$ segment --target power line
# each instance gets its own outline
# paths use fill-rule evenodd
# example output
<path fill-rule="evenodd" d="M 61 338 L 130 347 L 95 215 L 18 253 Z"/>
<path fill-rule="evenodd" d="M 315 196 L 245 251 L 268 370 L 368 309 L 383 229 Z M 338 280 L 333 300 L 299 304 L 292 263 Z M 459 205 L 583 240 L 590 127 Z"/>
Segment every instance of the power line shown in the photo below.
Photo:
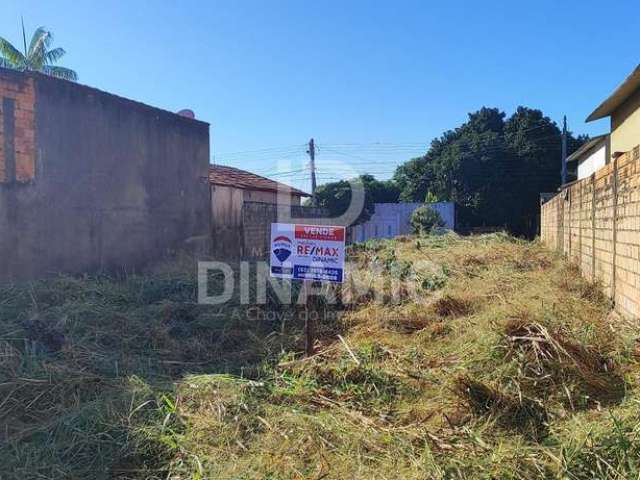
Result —
<path fill-rule="evenodd" d="M 298 157 L 302 158 L 305 154 L 304 145 L 293 145 L 281 147 L 274 147 L 217 154 L 214 158 L 221 158 L 230 163 L 236 163 L 250 158 L 254 163 L 272 159 L 267 165 L 253 169 L 254 172 L 267 177 L 272 177 L 294 183 L 312 180 L 312 192 L 319 177 L 324 182 L 334 180 L 343 180 L 364 174 L 391 177 L 405 162 L 395 162 L 383 157 L 411 155 L 419 158 L 424 157 L 431 146 L 424 142 L 386 143 L 379 142 L 369 143 L 352 143 L 318 144 L 313 141 L 313 150 L 310 143 L 307 153 L 313 152 L 312 162 L 299 168 L 292 168 L 291 162 L 287 162 L 289 169 L 283 171 L 282 161 Z M 486 145 L 482 148 L 476 148 L 467 142 L 444 147 L 453 149 L 453 153 L 465 157 L 469 155 L 480 156 L 501 151 L 507 151 L 510 147 L 504 144 Z M 561 146 L 557 133 L 527 140 L 538 147 Z M 323 167 L 315 169 L 315 157 L 318 152 L 330 154 L 323 161 Z M 508 139 L 505 132 L 486 139 L 491 143 Z M 536 126 L 514 132 L 514 134 L 522 134 L 550 125 L 545 123 Z M 348 164 L 331 157 L 335 155 L 351 158 Z M 509 174 L 515 176 L 519 173 L 514 171 Z M 477 174 L 471 176 L 477 179 Z"/>

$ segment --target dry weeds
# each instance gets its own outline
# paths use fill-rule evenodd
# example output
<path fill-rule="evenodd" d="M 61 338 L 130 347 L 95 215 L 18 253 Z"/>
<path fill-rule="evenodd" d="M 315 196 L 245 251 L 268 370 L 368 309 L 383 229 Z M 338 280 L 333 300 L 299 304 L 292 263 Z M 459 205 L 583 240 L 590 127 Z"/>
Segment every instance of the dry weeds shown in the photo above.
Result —
<path fill-rule="evenodd" d="M 345 313 L 317 326 L 321 335 L 316 356 L 302 358 L 302 325 L 295 312 L 273 300 L 259 311 L 291 312 L 287 320 L 250 321 L 237 303 L 215 309 L 196 305 L 194 276 L 167 269 L 150 275 L 119 278 L 65 278 L 0 289 L 0 434 L 1 478 L 242 479 L 549 478 L 638 478 L 640 467 L 640 431 L 637 411 L 639 370 L 634 356 L 637 329 L 610 318 L 610 303 L 572 267 L 540 245 L 494 234 L 468 238 L 446 235 L 373 242 L 352 247 L 349 253 L 361 268 L 371 270 L 369 281 L 397 279 L 405 289 L 394 300 L 360 292 L 357 303 L 339 307 Z M 410 297 L 411 267 L 422 260 L 432 266 L 417 275 L 423 302 L 415 304 Z"/>

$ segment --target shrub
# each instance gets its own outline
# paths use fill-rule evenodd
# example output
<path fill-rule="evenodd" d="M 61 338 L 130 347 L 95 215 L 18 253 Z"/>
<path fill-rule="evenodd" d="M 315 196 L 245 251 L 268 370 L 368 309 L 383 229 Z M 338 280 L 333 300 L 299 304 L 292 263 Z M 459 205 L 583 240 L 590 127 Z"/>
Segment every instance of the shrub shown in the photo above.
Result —
<path fill-rule="evenodd" d="M 445 226 L 445 223 L 438 212 L 428 206 L 423 206 L 416 209 L 413 213 L 410 220 L 413 231 L 418 234 L 429 233 L 434 228 L 441 228 Z"/>

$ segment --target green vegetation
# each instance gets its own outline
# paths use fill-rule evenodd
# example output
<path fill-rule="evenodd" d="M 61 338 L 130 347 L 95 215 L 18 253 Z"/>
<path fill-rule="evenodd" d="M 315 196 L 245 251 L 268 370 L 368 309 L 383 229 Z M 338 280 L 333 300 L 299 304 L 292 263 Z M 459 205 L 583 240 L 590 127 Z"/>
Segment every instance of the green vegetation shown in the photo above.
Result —
<path fill-rule="evenodd" d="M 438 212 L 429 206 L 423 206 L 416 209 L 412 214 L 410 222 L 414 233 L 421 234 L 430 233 L 435 228 L 441 228 L 445 226 L 445 223 Z"/>
<path fill-rule="evenodd" d="M 52 76 L 76 82 L 78 77 L 76 72 L 67 68 L 55 65 L 66 53 L 63 48 L 51 48 L 53 40 L 53 36 L 51 32 L 42 27 L 37 28 L 33 34 L 29 43 L 27 44 L 25 28 L 23 22 L 22 26 L 23 44 L 23 48 L 22 52 L 10 42 L 4 38 L 0 36 L 0 67 L 8 68 L 23 71 L 37 71 Z"/>
<path fill-rule="evenodd" d="M 354 224 L 366 222 L 375 212 L 374 203 L 393 203 L 398 201 L 399 195 L 399 189 L 395 183 L 391 181 L 381 181 L 377 180 L 371 175 L 360 175 L 356 180 L 362 184 L 365 196 L 363 210 Z M 314 203 L 319 207 L 326 208 L 332 217 L 336 217 L 345 213 L 351 203 L 351 187 L 349 181 L 344 180 L 336 182 L 332 182 L 321 185 L 317 188 Z M 307 200 L 307 205 L 311 204 L 312 200 Z"/>
<path fill-rule="evenodd" d="M 452 234 L 370 242 L 352 247 L 350 257 L 374 281 L 399 280 L 398 295 L 377 297 L 359 291 L 351 293 L 359 302 L 338 307 L 343 315 L 329 315 L 320 324 L 316 356 L 304 359 L 299 310 L 273 302 L 257 310 L 234 303 L 222 307 L 197 305 L 191 266 L 124 278 L 61 278 L 0 290 L 0 461 L 3 479 L 52 478 L 192 479 L 505 478 L 627 479 L 640 475 L 639 369 L 636 349 L 637 327 L 615 316 L 597 286 L 582 279 L 578 270 L 535 243 L 521 242 L 503 234 L 464 238 Z M 411 284 L 417 284 L 417 298 L 409 294 Z M 318 303 L 325 314 L 337 313 Z"/>
<path fill-rule="evenodd" d="M 453 130 L 447 131 L 432 141 L 429 149 L 423 156 L 409 160 L 397 168 L 392 179 L 384 182 L 378 182 L 370 175 L 366 175 L 365 187 L 368 205 L 389 201 L 420 202 L 432 200 L 455 202 L 459 208 L 459 222 L 465 227 L 503 227 L 513 234 L 532 238 L 536 235 L 539 212 L 539 193 L 556 191 L 560 184 L 561 132 L 557 125 L 540 110 L 520 106 L 509 118 L 499 108 L 484 108 L 469 114 L 467 121 Z M 343 181 L 323 185 L 318 205 L 329 208 L 334 216 L 345 212 L 350 198 L 348 182 Z M 588 137 L 568 135 L 568 150 L 571 154 L 586 141 Z M 371 188 L 379 184 L 383 184 L 385 188 Z"/>

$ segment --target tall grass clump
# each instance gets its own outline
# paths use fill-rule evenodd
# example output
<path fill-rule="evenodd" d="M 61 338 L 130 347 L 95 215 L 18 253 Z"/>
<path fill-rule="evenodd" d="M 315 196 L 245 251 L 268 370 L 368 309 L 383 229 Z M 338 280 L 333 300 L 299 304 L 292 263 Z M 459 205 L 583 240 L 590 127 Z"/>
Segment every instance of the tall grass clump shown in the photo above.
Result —
<path fill-rule="evenodd" d="M 538 243 L 514 239 L 503 233 L 470 237 L 447 233 L 366 242 L 349 247 L 349 258 L 362 274 L 360 288 L 333 288 L 337 304 L 314 298 L 305 305 L 285 305 L 270 291 L 265 305 L 243 305 L 237 297 L 220 306 L 198 305 L 193 268 L 164 268 L 142 275 L 61 277 L 0 289 L 0 478 L 238 479 L 503 478 L 627 479 L 639 477 L 637 325 L 616 317 L 597 283 L 585 281 L 578 270 Z M 303 314 L 310 308 L 322 315 L 316 326 L 318 335 L 313 356 L 304 357 Z M 395 286 L 396 290 L 379 295 L 361 286 Z"/>

